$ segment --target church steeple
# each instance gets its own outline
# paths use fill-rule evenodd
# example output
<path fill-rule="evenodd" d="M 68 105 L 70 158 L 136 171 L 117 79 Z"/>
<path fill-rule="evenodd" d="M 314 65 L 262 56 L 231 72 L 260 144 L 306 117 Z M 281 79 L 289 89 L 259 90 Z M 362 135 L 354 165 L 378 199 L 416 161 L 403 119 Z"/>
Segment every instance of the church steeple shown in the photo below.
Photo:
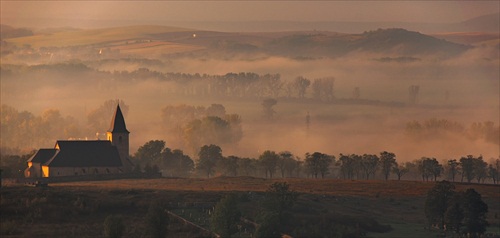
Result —
<path fill-rule="evenodd" d="M 130 164 L 128 159 L 129 155 L 129 132 L 126 127 L 125 121 L 121 110 L 118 104 L 115 113 L 111 121 L 110 129 L 107 132 L 107 138 L 113 145 L 117 147 L 119 154 L 125 169 L 129 171 L 129 164 Z"/>
<path fill-rule="evenodd" d="M 126 126 L 124 118 L 120 108 L 119 103 L 111 122 L 110 128 L 109 128 L 108 132 L 117 133 L 130 133 L 126 128 Z"/>

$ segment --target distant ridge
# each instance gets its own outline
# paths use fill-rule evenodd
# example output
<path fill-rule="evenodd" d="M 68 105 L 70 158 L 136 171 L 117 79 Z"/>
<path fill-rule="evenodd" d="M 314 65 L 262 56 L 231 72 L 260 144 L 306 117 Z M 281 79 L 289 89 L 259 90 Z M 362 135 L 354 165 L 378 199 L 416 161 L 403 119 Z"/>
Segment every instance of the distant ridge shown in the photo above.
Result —
<path fill-rule="evenodd" d="M 500 12 L 492 14 L 486 15 L 485 15 L 467 20 L 453 25 L 457 30 L 458 31 L 475 32 L 473 31 L 490 32 L 499 32 L 500 30 Z"/>
<path fill-rule="evenodd" d="M 69 27 L 74 28 L 117 27 L 135 25 L 168 25 L 177 26 L 182 28 L 201 29 L 208 31 L 241 32 L 266 32 L 289 31 L 330 31 L 348 33 L 357 33 L 380 28 L 400 28 L 427 33 L 431 33 L 479 31 L 490 32 L 500 32 L 500 12 L 484 15 L 460 22 L 440 23 L 412 22 L 357 22 L 335 21 L 232 21 L 176 21 L 128 19 L 116 20 L 90 20 L 90 19 L 78 21 L 79 25 L 71 25 L 71 21 L 53 18 L 36 20 L 25 18 L 3 18 L 3 24 L 27 27 L 47 28 L 48 27 Z"/>
<path fill-rule="evenodd" d="M 66 31 L 15 38 L 10 39 L 6 42 L 20 45 L 30 45 L 36 48 L 42 47 L 89 46 L 96 48 L 97 52 L 104 48 L 135 54 L 149 55 L 154 54 L 179 53 L 203 50 L 215 51 L 228 54 L 239 53 L 249 54 L 256 53 L 297 58 L 338 57 L 353 52 L 363 52 L 382 53 L 394 56 L 430 55 L 451 56 L 460 54 L 472 46 L 451 42 L 421 33 L 400 28 L 379 29 L 356 34 L 346 34 L 324 31 L 263 32 L 259 33 L 242 33 L 204 31 L 175 27 L 145 25 L 82 30 Z"/>

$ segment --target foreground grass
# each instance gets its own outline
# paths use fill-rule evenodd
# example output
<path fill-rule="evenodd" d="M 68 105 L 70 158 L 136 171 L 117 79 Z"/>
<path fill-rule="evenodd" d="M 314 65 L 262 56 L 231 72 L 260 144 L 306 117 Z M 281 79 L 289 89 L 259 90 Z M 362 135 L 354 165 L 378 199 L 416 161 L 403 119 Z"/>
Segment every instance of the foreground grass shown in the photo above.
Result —
<path fill-rule="evenodd" d="M 366 233 L 368 237 L 437 237 L 439 232 L 425 229 L 424 205 L 426 193 L 435 184 L 412 181 L 354 181 L 327 179 L 323 180 L 309 179 L 266 179 L 247 177 L 219 177 L 211 179 L 131 179 L 108 181 L 94 181 L 50 184 L 48 188 L 38 188 L 19 186 L 7 186 L 1 188 L 1 237 L 59 237 L 63 236 L 86 237 L 102 237 L 104 219 L 109 215 L 121 215 L 124 219 L 126 228 L 125 237 L 142 237 L 144 230 L 143 218 L 151 201 L 159 199 L 170 204 L 169 210 L 191 221 L 208 228 L 209 212 L 221 197 L 228 193 L 238 193 L 244 199 L 239 206 L 246 218 L 253 219 L 258 215 L 258 201 L 271 183 L 287 181 L 292 189 L 300 193 L 299 198 L 293 210 L 294 216 L 300 219 L 326 216 L 370 225 L 374 220 L 380 224 L 373 227 L 374 231 Z M 456 184 L 457 190 L 461 191 L 471 187 L 481 193 L 489 208 L 488 218 L 491 225 L 489 232 L 499 235 L 500 191 L 500 186 Z M 179 222 L 172 222 L 169 228 L 173 237 L 205 237 L 202 233 Z M 389 225 L 392 231 L 380 233 L 374 232 Z"/>

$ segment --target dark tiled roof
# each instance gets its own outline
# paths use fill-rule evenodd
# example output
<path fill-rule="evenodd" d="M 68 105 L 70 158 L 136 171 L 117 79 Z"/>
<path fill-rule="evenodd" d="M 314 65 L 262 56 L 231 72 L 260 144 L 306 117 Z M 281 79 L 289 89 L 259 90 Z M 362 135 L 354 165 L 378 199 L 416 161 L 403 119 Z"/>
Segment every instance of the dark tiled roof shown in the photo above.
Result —
<path fill-rule="evenodd" d="M 50 160 L 44 164 L 53 167 L 120 167 L 122 164 L 117 148 L 108 141 L 101 140 L 103 141 L 57 141 L 56 145 L 59 149 L 59 153 Z"/>
<path fill-rule="evenodd" d="M 57 149 L 39 149 L 27 162 L 39 163 L 43 164 L 45 163 L 53 157 L 58 151 Z"/>
<path fill-rule="evenodd" d="M 126 126 L 124 118 L 120 108 L 119 105 L 118 105 L 115 113 L 112 119 L 110 127 L 108 131 L 111 132 L 112 132 L 125 133 L 123 132 L 129 133 L 129 132 L 126 128 Z"/>

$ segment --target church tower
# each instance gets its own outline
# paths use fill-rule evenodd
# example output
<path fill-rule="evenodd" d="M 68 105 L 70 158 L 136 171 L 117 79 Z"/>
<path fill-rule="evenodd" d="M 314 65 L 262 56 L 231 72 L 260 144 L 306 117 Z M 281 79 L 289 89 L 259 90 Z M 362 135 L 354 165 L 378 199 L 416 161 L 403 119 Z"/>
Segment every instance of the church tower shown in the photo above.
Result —
<path fill-rule="evenodd" d="M 124 118 L 119 105 L 118 104 L 109 129 L 107 132 L 107 138 L 113 145 L 117 147 L 122 163 L 126 171 L 131 170 L 130 166 L 131 166 L 129 158 L 129 132 L 126 128 L 126 126 Z"/>

